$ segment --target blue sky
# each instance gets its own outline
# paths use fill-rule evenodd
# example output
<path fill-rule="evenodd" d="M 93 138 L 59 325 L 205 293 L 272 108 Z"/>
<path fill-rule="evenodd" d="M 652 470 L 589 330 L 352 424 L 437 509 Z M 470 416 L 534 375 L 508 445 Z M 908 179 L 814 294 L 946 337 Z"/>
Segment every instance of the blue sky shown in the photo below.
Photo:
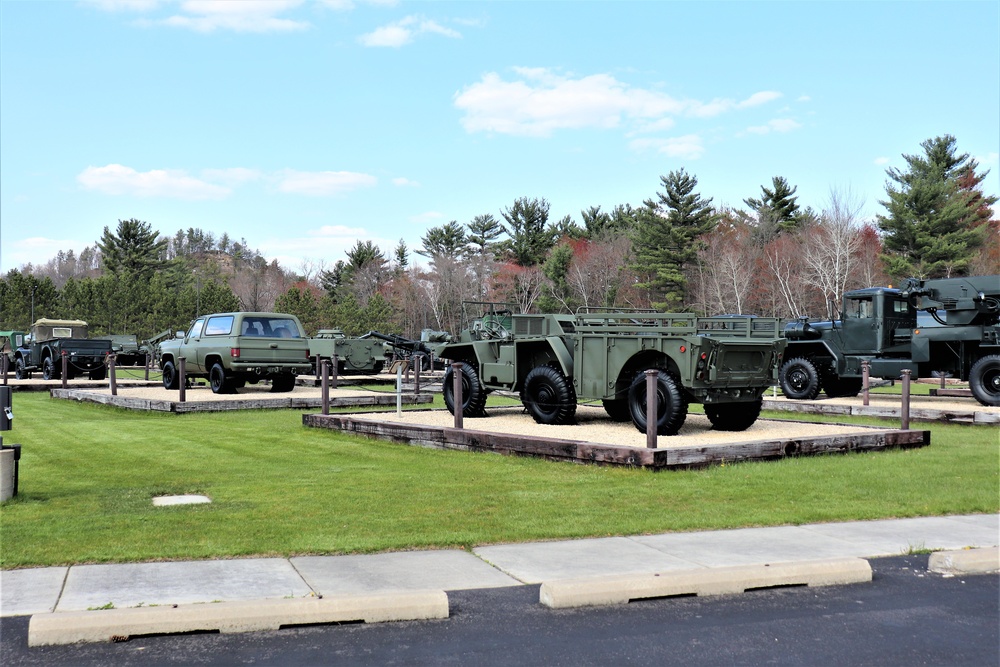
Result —
<path fill-rule="evenodd" d="M 919 153 L 922 140 L 949 133 L 990 172 L 985 189 L 1000 194 L 1000 6 L 999 2 L 454 2 L 97 0 L 92 2 L 0 0 L 0 273 L 92 244 L 120 219 L 139 218 L 166 235 L 191 226 L 240 238 L 290 269 L 334 263 L 359 239 L 374 241 L 389 255 L 401 238 L 413 251 L 428 228 L 503 210 L 520 197 L 548 199 L 553 221 L 593 206 L 637 205 L 660 190 L 659 176 L 683 167 L 698 178 L 700 192 L 718 205 L 739 206 L 779 174 L 798 187 L 799 203 L 822 210 L 834 188 L 865 200 L 865 216 L 882 213 L 887 167 L 904 167 L 901 155 Z"/>

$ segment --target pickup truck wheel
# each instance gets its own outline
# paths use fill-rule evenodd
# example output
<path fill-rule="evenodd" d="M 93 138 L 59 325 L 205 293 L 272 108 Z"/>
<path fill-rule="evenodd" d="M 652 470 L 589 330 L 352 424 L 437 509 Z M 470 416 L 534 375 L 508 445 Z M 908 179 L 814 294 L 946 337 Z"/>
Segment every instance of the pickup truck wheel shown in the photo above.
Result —
<path fill-rule="evenodd" d="M 106 379 L 108 371 L 106 366 L 100 366 L 102 367 L 93 370 L 89 372 L 88 376 L 90 380 L 101 381 Z"/>
<path fill-rule="evenodd" d="M 630 420 L 630 412 L 627 399 L 604 399 L 602 402 L 604 408 L 611 420 L 617 422 L 625 422 Z"/>
<path fill-rule="evenodd" d="M 982 404 L 986 406 L 1000 406 L 1000 355 L 988 355 L 975 362 L 970 370 L 969 381 L 971 390 L 975 398 Z"/>
<path fill-rule="evenodd" d="M 782 390 L 786 397 L 799 400 L 811 400 L 816 398 L 820 391 L 820 376 L 815 364 L 809 359 L 802 357 L 796 357 L 786 361 L 781 368 L 779 378 Z"/>
<path fill-rule="evenodd" d="M 762 404 L 762 398 L 752 402 L 709 405 L 704 406 L 706 415 L 715 430 L 724 431 L 743 431 L 753 425 L 760 415 Z"/>
<path fill-rule="evenodd" d="M 214 394 L 225 394 L 236 393 L 232 385 L 223 366 L 218 362 L 211 367 L 209 374 L 210 385 Z"/>
<path fill-rule="evenodd" d="M 462 376 L 461 381 L 462 385 L 462 408 L 464 417 L 480 417 L 485 416 L 486 393 L 479 380 L 478 375 L 473 367 L 467 363 L 463 363 L 461 368 Z M 443 396 L 446 406 L 451 413 L 455 413 L 454 386 L 454 367 L 448 366 L 443 382 Z"/>
<path fill-rule="evenodd" d="M 281 393 L 294 391 L 295 383 L 295 376 L 290 373 L 282 373 L 271 377 L 271 393 Z"/>
<path fill-rule="evenodd" d="M 656 434 L 661 435 L 675 435 L 683 425 L 687 417 L 688 403 L 684 400 L 678 381 L 665 371 L 659 370 L 656 380 L 657 402 L 657 417 Z M 640 432 L 645 433 L 647 425 L 646 412 L 647 393 L 645 371 L 637 374 L 630 386 L 628 394 L 628 401 L 632 422 Z"/>
<path fill-rule="evenodd" d="M 179 373 L 176 367 L 172 361 L 165 361 L 162 366 L 162 380 L 164 388 L 168 390 L 175 390 L 179 389 L 180 383 Z"/>
<path fill-rule="evenodd" d="M 48 380 L 59 379 L 59 374 L 55 367 L 51 357 L 47 357 L 43 362 L 42 367 L 43 375 L 43 379 Z"/>
<path fill-rule="evenodd" d="M 855 397 L 861 392 L 863 382 L 861 378 L 844 378 L 832 376 L 825 376 L 823 380 L 823 389 L 828 398 L 851 397 Z"/>
<path fill-rule="evenodd" d="M 22 358 L 15 359 L 15 378 L 19 380 L 24 380 L 30 378 L 30 373 L 26 370 L 24 362 Z"/>
<path fill-rule="evenodd" d="M 573 385 L 559 369 L 547 365 L 533 368 L 526 376 L 521 394 L 522 403 L 538 424 L 570 424 L 574 422 L 577 403 Z"/>

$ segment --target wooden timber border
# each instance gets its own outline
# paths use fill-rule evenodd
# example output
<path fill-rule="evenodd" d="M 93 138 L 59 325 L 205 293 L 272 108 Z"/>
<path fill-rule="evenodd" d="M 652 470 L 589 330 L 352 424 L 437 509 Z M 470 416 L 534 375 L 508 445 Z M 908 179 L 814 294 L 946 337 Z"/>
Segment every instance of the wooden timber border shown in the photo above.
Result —
<path fill-rule="evenodd" d="M 53 398 L 74 400 L 109 405 L 133 410 L 181 413 L 229 411 L 255 409 L 313 409 L 321 407 L 322 401 L 321 397 L 299 397 L 284 395 L 262 397 L 258 394 L 251 396 L 235 394 L 231 400 L 191 401 L 180 402 L 176 400 L 133 398 L 77 389 L 50 389 L 50 394 Z M 396 394 L 385 393 L 362 396 L 331 397 L 329 403 L 331 408 L 351 407 L 396 406 Z M 433 397 L 426 395 L 413 396 L 403 394 L 402 403 L 408 405 L 428 403 L 433 402 Z"/>
<path fill-rule="evenodd" d="M 573 440 L 525 436 L 474 430 L 397 423 L 342 414 L 336 415 L 305 414 L 302 421 L 305 426 L 331 429 L 389 441 L 435 448 L 539 457 L 552 460 L 646 468 L 654 470 L 698 468 L 716 464 L 760 460 L 771 460 L 800 456 L 922 447 L 930 444 L 930 432 L 918 430 L 892 430 L 872 429 L 868 432 L 814 437 L 786 438 L 767 441 L 751 441 L 709 445 L 682 445 L 650 449 Z"/>
<path fill-rule="evenodd" d="M 807 414 L 839 415 L 862 416 L 895 419 L 901 419 L 901 407 L 897 405 L 874 405 L 864 406 L 859 404 L 831 403 L 823 400 L 811 401 L 791 401 L 771 400 L 764 398 L 762 409 Z M 991 412 L 984 409 L 978 410 L 971 406 L 967 409 L 954 409 L 914 407 L 911 403 L 910 419 L 914 421 L 934 421 L 973 424 L 1000 424 L 1000 412 Z"/>

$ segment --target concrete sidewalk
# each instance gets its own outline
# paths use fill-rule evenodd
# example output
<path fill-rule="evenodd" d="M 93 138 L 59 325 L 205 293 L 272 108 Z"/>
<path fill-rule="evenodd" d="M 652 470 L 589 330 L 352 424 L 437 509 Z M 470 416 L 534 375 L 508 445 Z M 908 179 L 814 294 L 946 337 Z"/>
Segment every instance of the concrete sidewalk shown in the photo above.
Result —
<path fill-rule="evenodd" d="M 1000 515 L 988 514 L 776 527 L 488 546 L 468 552 L 457 550 L 422 551 L 351 556 L 317 556 L 78 566 L 0 571 L 0 616 L 28 615 L 112 607 L 117 609 L 199 603 L 374 594 L 437 589 L 445 591 L 512 586 L 567 579 L 838 558 L 890 556 L 918 550 L 951 550 L 969 547 L 992 547 L 1000 544 Z"/>

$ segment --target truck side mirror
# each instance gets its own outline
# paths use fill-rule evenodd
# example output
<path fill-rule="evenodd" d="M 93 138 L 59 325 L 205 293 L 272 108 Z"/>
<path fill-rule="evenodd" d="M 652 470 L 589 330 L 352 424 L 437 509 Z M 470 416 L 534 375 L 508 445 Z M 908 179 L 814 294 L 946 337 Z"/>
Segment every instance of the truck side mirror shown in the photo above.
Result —
<path fill-rule="evenodd" d="M 183 331 L 177 331 L 175 334 L 175 338 L 179 339 L 183 339 L 185 336 L 185 332 Z"/>

